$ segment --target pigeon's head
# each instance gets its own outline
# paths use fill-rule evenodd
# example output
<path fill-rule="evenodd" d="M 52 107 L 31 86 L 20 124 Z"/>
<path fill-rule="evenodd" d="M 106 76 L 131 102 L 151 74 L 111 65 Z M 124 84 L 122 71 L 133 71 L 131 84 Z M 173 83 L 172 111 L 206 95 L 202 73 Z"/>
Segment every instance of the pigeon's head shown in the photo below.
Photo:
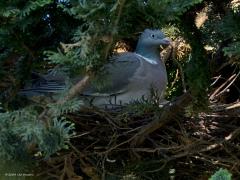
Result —
<path fill-rule="evenodd" d="M 151 59 L 155 61 L 160 59 L 159 50 L 160 45 L 169 45 L 171 41 L 170 40 L 170 39 L 165 36 L 162 31 L 158 30 L 145 29 L 139 38 L 135 52 L 147 58 Z"/>
<path fill-rule="evenodd" d="M 139 39 L 139 43 L 144 46 L 160 47 L 158 46 L 162 45 L 169 45 L 171 41 L 170 40 L 170 39 L 165 36 L 162 31 L 158 30 L 155 30 L 148 29 L 144 30 Z"/>

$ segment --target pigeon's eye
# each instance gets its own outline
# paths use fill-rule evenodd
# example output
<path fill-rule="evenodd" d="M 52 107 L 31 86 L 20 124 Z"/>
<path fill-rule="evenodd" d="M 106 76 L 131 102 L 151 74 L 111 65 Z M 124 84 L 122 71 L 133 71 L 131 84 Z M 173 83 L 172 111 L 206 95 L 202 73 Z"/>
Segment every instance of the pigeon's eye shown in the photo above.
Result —
<path fill-rule="evenodd" d="M 155 35 L 153 34 L 150 36 L 153 38 L 155 38 Z"/>

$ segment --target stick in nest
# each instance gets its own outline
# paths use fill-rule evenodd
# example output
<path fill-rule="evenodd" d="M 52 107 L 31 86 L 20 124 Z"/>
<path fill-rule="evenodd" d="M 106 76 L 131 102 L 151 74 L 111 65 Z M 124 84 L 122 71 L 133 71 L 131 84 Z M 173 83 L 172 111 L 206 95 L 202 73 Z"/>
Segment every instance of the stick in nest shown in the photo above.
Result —
<path fill-rule="evenodd" d="M 156 119 L 142 128 L 135 136 L 134 140 L 132 141 L 131 146 L 136 146 L 142 144 L 148 135 L 157 130 L 163 127 L 165 124 L 170 122 L 173 118 L 170 117 L 172 117 L 181 110 L 185 107 L 191 102 L 192 98 L 190 95 L 190 93 L 186 93 L 184 94 L 174 101 L 167 104 L 163 107 L 163 111 L 158 119 Z"/>

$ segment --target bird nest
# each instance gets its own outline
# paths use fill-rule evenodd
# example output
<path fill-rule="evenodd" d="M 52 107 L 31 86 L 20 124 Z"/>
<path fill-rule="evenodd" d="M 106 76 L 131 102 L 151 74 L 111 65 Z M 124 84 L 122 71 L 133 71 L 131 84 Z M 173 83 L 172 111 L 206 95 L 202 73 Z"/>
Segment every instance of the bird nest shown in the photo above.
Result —
<path fill-rule="evenodd" d="M 214 172 L 220 168 L 228 169 L 232 174 L 234 179 L 240 179 L 240 148 L 239 143 L 240 141 L 239 100 L 228 104 L 219 101 L 228 87 L 232 84 L 234 78 L 212 88 L 214 92 L 209 93 L 209 100 L 210 104 L 207 111 L 193 113 L 189 110 L 194 100 L 188 92 L 184 93 L 183 95 L 161 107 L 154 103 L 136 103 L 127 107 L 119 107 L 112 109 L 101 109 L 89 108 L 83 109 L 77 113 L 71 114 L 67 114 L 67 118 L 76 124 L 76 134 L 68 145 L 69 149 L 59 152 L 47 160 L 42 162 L 42 167 L 39 171 L 38 175 L 47 179 L 76 179 L 74 180 L 89 179 L 95 180 L 104 179 L 134 179 L 138 180 L 145 179 L 208 179 Z M 176 54 L 180 50 L 175 50 L 175 55 L 175 59 L 182 58 L 181 54 Z M 75 89 L 73 89 L 68 97 L 74 96 Z M 87 82 L 79 82 L 79 88 Z M 166 58 L 170 56 L 171 52 L 165 54 Z M 172 46 L 180 47 L 179 43 Z M 190 49 L 185 47 L 184 51 L 188 51 Z"/>
<path fill-rule="evenodd" d="M 230 170 L 236 179 L 240 178 L 240 165 L 239 136 L 240 132 L 239 111 L 238 107 L 239 103 L 233 104 L 219 108 L 217 104 L 212 104 L 208 113 L 199 113 L 194 115 L 188 116 L 186 110 L 193 98 L 187 93 L 177 99 L 167 104 L 161 108 L 153 104 L 134 104 L 130 107 L 121 107 L 113 109 L 100 110 L 91 108 L 81 110 L 80 112 L 73 114 L 68 114 L 67 117 L 76 124 L 76 129 L 77 135 L 71 139 L 68 150 L 62 151 L 43 163 L 43 168 L 39 174 L 47 179 L 91 179 L 95 180 L 102 179 L 202 179 L 207 179 L 217 170 L 221 167 Z"/>

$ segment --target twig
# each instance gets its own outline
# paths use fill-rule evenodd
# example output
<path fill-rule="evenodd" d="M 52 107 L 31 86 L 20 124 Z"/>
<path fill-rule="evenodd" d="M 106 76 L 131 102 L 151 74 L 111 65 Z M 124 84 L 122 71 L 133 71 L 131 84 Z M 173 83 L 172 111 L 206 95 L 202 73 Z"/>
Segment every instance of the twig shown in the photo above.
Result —
<path fill-rule="evenodd" d="M 178 81 L 179 77 L 179 69 L 176 69 L 176 72 L 175 77 L 172 83 L 171 82 L 171 86 L 170 88 L 171 90 L 177 81 Z"/>
<path fill-rule="evenodd" d="M 202 160 L 203 161 L 216 165 L 220 165 L 228 168 L 231 166 L 226 164 L 225 164 L 221 162 L 222 160 L 222 158 L 220 158 L 216 160 L 216 157 L 211 156 L 207 156 L 203 154 L 200 153 L 201 156 L 193 156 L 193 158 Z M 215 160 L 216 161 L 213 160 L 214 158 Z"/>
<path fill-rule="evenodd" d="M 234 78 L 238 75 L 234 74 L 226 80 L 222 85 L 213 92 L 209 99 L 212 100 L 214 99 L 219 92 L 220 90 L 221 92 L 221 90 L 226 84 L 234 79 Z"/>
<path fill-rule="evenodd" d="M 71 49 L 75 47 L 77 47 L 81 46 L 81 41 L 78 41 L 78 42 L 70 44 L 67 44 L 60 42 L 60 44 L 64 52 L 67 52 Z"/>
<path fill-rule="evenodd" d="M 86 86 L 89 82 L 90 80 L 90 76 L 88 75 L 87 74 L 84 78 L 77 83 L 69 90 L 67 94 L 63 99 L 59 99 L 56 103 L 57 104 L 63 104 L 67 101 L 73 98 L 82 92 Z M 48 121 L 52 116 L 53 113 L 52 110 L 47 108 L 48 109 L 46 109 L 39 115 L 39 119 L 42 120 L 48 124 L 49 123 Z"/>
<path fill-rule="evenodd" d="M 114 122 L 112 120 L 111 116 L 106 112 L 99 110 L 95 110 L 95 113 L 101 116 L 102 117 L 104 117 L 109 123 L 111 125 L 116 129 L 120 129 L 120 127 Z"/>
<path fill-rule="evenodd" d="M 239 102 L 237 103 L 236 103 L 225 108 L 226 110 L 238 108 L 240 107 L 240 102 Z"/>
<path fill-rule="evenodd" d="M 169 103 L 163 107 L 163 111 L 160 117 L 142 128 L 139 133 L 138 133 L 134 136 L 136 137 L 134 141 L 132 142 L 132 146 L 139 145 L 145 140 L 148 135 L 157 130 L 161 128 L 167 123 L 171 121 L 173 116 L 177 113 L 183 108 L 187 106 L 191 101 L 192 99 L 189 93 L 186 93 L 181 96 L 174 102 Z"/>
<path fill-rule="evenodd" d="M 222 78 L 220 77 L 223 75 L 218 75 L 220 76 L 214 77 L 211 79 L 215 79 L 213 83 L 212 82 L 210 86 L 212 86 L 217 83 L 218 80 Z"/>
<path fill-rule="evenodd" d="M 240 71 L 234 78 L 222 91 L 215 95 L 215 97 L 217 97 L 222 94 L 235 82 L 238 77 L 240 73 Z"/>
<path fill-rule="evenodd" d="M 67 94 L 64 98 L 63 100 L 59 100 L 57 103 L 59 104 L 64 103 L 69 100 L 80 94 L 84 89 L 87 85 L 89 83 L 90 77 L 89 75 L 86 75 L 84 78 L 77 83 L 69 90 Z"/>

